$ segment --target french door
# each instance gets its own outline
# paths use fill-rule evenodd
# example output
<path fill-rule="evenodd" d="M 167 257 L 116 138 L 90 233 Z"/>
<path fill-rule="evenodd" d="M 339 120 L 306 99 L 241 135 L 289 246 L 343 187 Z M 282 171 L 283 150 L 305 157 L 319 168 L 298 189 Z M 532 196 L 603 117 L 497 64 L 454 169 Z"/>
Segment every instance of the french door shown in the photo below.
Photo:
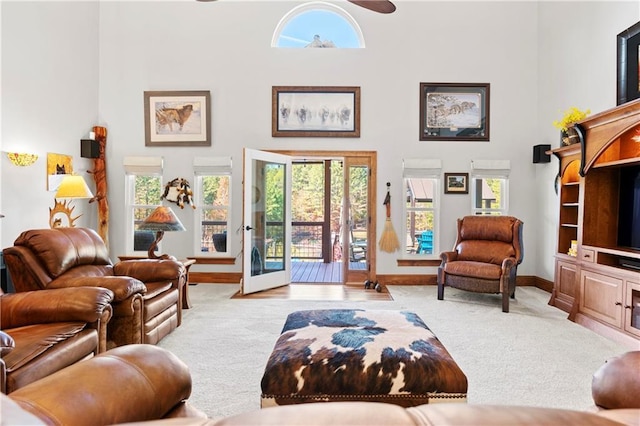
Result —
<path fill-rule="evenodd" d="M 241 294 L 247 294 L 289 284 L 291 279 L 291 167 L 291 158 L 284 155 L 244 148 L 243 238 L 243 279 L 241 287 Z"/>

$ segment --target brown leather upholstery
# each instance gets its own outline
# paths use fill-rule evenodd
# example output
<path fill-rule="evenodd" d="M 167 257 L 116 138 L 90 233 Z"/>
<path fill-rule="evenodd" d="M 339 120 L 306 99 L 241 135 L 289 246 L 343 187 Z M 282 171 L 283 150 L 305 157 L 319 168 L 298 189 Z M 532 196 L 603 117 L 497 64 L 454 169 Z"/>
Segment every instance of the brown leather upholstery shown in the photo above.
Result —
<path fill-rule="evenodd" d="M 625 408 L 621 400 L 613 404 L 623 408 L 594 412 L 537 407 L 463 404 L 459 403 L 433 404 L 404 408 L 394 404 L 374 402 L 319 402 L 272 407 L 248 412 L 220 419 L 207 419 L 204 413 L 190 406 L 186 400 L 190 393 L 191 383 L 187 367 L 168 351 L 152 345 L 130 345 L 111 350 L 90 360 L 79 363 L 23 388 L 9 396 L 0 395 L 2 419 L 5 424 L 101 425 L 125 422 L 129 425 L 151 426 L 155 425 L 198 426 L 292 425 L 325 426 L 344 425 L 357 426 L 386 425 L 568 425 L 640 425 L 640 409 Z M 595 376 L 613 374 L 612 380 L 621 378 L 619 369 L 629 365 L 617 364 L 615 370 L 606 367 Z M 636 383 L 628 389 L 633 396 L 640 380 L 636 369 L 625 373 Z M 623 355 L 625 362 L 638 357 Z M 624 380 L 617 385 L 621 387 L 629 383 Z M 620 396 L 622 392 L 613 392 L 612 397 Z"/>
<path fill-rule="evenodd" d="M 592 379 L 592 395 L 595 405 L 600 409 L 640 408 L 640 351 L 631 351 L 610 359 L 595 372 Z M 640 417 L 638 420 L 640 424 Z"/>
<path fill-rule="evenodd" d="M 458 220 L 458 233 L 454 251 L 450 251 L 441 253 L 441 264 L 438 269 L 438 300 L 442 300 L 444 296 L 444 287 L 448 286 L 469 291 L 485 293 L 502 293 L 502 312 L 509 312 L 509 297 L 515 297 L 517 267 L 523 260 L 522 234 L 523 222 L 512 216 L 467 216 Z"/>
<path fill-rule="evenodd" d="M 40 379 L 79 361 L 106 350 L 107 324 L 112 316 L 112 309 L 110 304 L 114 294 L 108 289 L 93 287 L 77 287 L 0 295 L 0 324 L 2 328 L 0 332 L 0 390 L 4 393 L 10 393 L 30 383 Z"/>
<path fill-rule="evenodd" d="M 14 246 L 3 249 L 4 258 L 17 292 L 47 289 L 83 286 L 100 286 L 114 291 L 113 318 L 108 327 L 108 348 L 133 343 L 156 343 L 178 326 L 179 313 L 181 309 L 180 295 L 186 280 L 186 269 L 181 263 L 173 260 L 130 260 L 112 264 L 105 243 L 94 230 L 86 228 L 59 228 L 24 231 L 15 241 Z"/>
<path fill-rule="evenodd" d="M 43 423 L 53 425 L 89 425 L 93 426 L 176 417 L 207 417 L 204 413 L 190 406 L 186 401 L 191 393 L 192 382 L 188 367 L 172 353 L 157 346 L 145 344 L 136 344 L 114 348 L 91 359 L 76 364 L 20 389 L 10 395 L 10 400 L 39 419 Z M 7 414 L 3 400 L 3 416 Z M 5 424 L 16 424 L 9 421 Z"/>

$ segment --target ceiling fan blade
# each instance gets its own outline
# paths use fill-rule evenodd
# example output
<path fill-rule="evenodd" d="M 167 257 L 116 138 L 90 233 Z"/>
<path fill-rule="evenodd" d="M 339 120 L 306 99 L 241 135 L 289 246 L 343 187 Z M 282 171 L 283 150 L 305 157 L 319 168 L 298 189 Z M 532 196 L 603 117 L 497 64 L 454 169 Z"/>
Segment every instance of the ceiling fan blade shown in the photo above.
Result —
<path fill-rule="evenodd" d="M 357 5 L 379 13 L 389 14 L 395 11 L 396 7 L 391 1 L 385 0 L 347 0 Z"/>

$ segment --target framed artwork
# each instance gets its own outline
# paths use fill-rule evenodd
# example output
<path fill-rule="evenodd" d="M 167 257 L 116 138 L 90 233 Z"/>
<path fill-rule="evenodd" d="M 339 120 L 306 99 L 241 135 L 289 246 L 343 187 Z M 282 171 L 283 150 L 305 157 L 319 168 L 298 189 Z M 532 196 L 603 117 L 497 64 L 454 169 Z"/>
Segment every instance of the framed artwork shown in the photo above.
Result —
<path fill-rule="evenodd" d="M 53 153 L 47 153 L 47 191 L 57 191 L 58 188 L 63 178 L 68 174 L 73 174 L 72 156 L 63 154 Z"/>
<path fill-rule="evenodd" d="M 144 91 L 145 146 L 211 146 L 210 97 L 210 91 Z"/>
<path fill-rule="evenodd" d="M 489 141 L 489 115 L 490 84 L 486 83 L 420 83 L 420 141 Z"/>
<path fill-rule="evenodd" d="M 640 98 L 640 65 L 640 22 L 639 22 L 617 35 L 617 106 L 635 99 Z"/>
<path fill-rule="evenodd" d="M 468 181 L 469 177 L 469 173 L 444 173 L 445 181 L 445 194 L 468 194 L 469 190 Z"/>
<path fill-rule="evenodd" d="M 272 86 L 272 137 L 349 137 L 356 138 L 360 137 L 360 87 L 312 87 L 290 86 Z"/>

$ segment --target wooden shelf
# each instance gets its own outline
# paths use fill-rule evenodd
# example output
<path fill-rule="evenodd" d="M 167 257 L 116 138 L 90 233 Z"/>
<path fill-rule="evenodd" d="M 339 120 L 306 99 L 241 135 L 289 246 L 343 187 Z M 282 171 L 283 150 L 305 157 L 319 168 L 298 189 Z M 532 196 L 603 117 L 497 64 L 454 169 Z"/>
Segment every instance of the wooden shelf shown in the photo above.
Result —
<path fill-rule="evenodd" d="M 637 347 L 640 331 L 632 324 L 632 298 L 637 297 L 640 286 L 639 271 L 632 265 L 640 259 L 640 251 L 618 246 L 619 191 L 624 174 L 622 166 L 640 164 L 640 143 L 635 140 L 640 138 L 640 99 L 586 118 L 575 125 L 583 137 L 581 143 L 556 149 L 550 151 L 560 160 L 560 210 L 554 286 L 549 304 L 569 312 L 569 318 L 599 333 L 623 342 L 631 342 Z M 577 258 L 566 254 L 573 241 L 577 243 Z"/>

